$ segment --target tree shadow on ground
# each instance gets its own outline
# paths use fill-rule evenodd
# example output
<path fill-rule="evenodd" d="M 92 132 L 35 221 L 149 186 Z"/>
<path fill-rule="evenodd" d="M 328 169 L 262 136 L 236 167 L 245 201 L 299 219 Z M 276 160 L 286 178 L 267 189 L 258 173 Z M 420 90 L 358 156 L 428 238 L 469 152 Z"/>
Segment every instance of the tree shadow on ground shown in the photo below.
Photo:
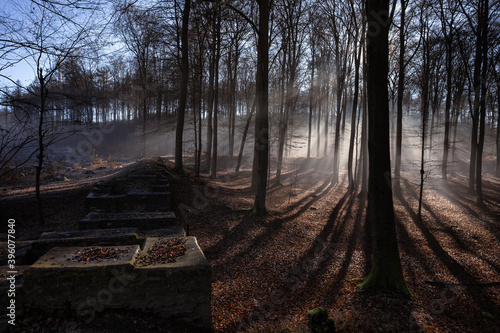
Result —
<path fill-rule="evenodd" d="M 446 272 L 442 272 L 439 267 L 429 267 L 426 263 L 425 257 L 432 261 L 434 258 L 429 258 L 429 254 L 421 251 L 414 247 L 409 248 L 407 244 L 402 246 L 404 255 L 408 254 L 412 256 L 417 260 L 418 264 L 423 266 L 425 273 L 441 281 L 417 281 L 418 284 L 426 283 L 440 286 L 440 292 L 446 291 L 449 286 L 453 285 L 466 287 L 471 286 L 479 286 L 482 284 L 477 275 L 471 272 L 448 253 L 448 251 L 453 253 L 454 249 L 445 250 L 431 230 L 431 226 L 433 222 L 442 228 L 443 224 L 432 210 L 427 203 L 423 205 L 424 209 L 430 213 L 432 220 L 426 218 L 420 219 L 410 206 L 407 200 L 400 192 L 396 197 L 410 217 L 410 222 L 414 225 L 407 225 L 401 224 L 398 230 L 398 236 L 401 245 L 405 243 L 400 240 L 406 240 L 411 232 L 412 227 L 416 227 L 425 240 L 425 244 L 417 246 L 422 249 L 427 248 L 431 250 L 432 255 L 446 270 L 451 277 L 456 279 L 458 283 L 454 284 L 450 281 L 442 281 L 443 277 L 446 276 Z M 479 289 L 468 294 L 479 307 L 483 306 L 493 311 L 498 312 L 498 307 L 495 302 L 487 292 L 483 289 Z M 448 235 L 454 239 L 454 243 L 458 249 L 477 256 L 469 247 L 465 241 L 453 230 L 448 230 Z M 404 180 L 405 190 L 416 201 L 418 196 L 409 183 Z M 489 263 L 494 268 L 498 271 L 498 267 L 492 262 L 486 258 L 479 258 Z M 451 315 L 448 309 L 446 314 Z M 444 313 L 444 309 L 440 313 Z M 409 244 L 414 243 L 410 241 Z"/>

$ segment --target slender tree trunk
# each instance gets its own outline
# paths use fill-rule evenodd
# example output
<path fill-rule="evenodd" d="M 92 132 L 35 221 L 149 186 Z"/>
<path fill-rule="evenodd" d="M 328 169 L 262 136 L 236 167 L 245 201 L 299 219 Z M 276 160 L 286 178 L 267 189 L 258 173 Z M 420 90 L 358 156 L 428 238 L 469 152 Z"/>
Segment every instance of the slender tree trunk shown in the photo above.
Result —
<path fill-rule="evenodd" d="M 233 62 L 234 70 L 232 74 L 230 86 L 231 90 L 230 98 L 231 104 L 230 110 L 229 133 L 229 156 L 233 158 L 234 152 L 235 128 L 235 126 L 237 111 L 236 87 L 238 69 L 239 57 L 238 42 L 236 39 L 235 53 Z"/>
<path fill-rule="evenodd" d="M 211 172 L 210 177 L 214 179 L 217 178 L 217 161 L 218 139 L 218 126 L 219 92 L 219 62 L 220 56 L 221 38 L 220 34 L 221 26 L 221 14 L 220 5 L 217 5 L 217 21 L 216 36 L 217 40 L 216 51 L 215 72 L 214 93 L 213 128 L 213 147 L 212 151 Z"/>
<path fill-rule="evenodd" d="M 369 174 L 368 209 L 367 217 L 372 226 L 374 252 L 373 259 L 373 266 L 371 272 L 360 285 L 361 289 L 379 288 L 397 289 L 407 295 L 411 295 L 404 280 L 397 241 L 392 195 L 390 153 L 388 89 L 387 84 L 389 66 L 388 61 L 388 33 L 390 24 L 388 15 L 389 11 L 389 0 L 366 0 L 366 13 L 368 20 L 367 44 L 368 104 L 369 128 L 368 134 L 369 156 Z"/>
<path fill-rule="evenodd" d="M 350 141 L 349 145 L 348 160 L 348 179 L 349 183 L 348 188 L 348 192 L 354 191 L 355 187 L 354 177 L 353 172 L 353 163 L 354 147 L 354 143 L 356 135 L 356 121 L 359 90 L 359 74 L 361 53 L 362 43 L 360 43 L 359 50 L 356 50 L 355 59 L 355 65 L 354 92 L 352 108 L 351 127 Z M 358 37 L 356 35 L 355 40 L 355 45 Z M 364 33 L 362 36 L 362 41 L 364 38 Z"/>
<path fill-rule="evenodd" d="M 397 115 L 396 138 L 395 170 L 394 171 L 395 189 L 400 190 L 401 166 L 402 142 L 403 104 L 405 85 L 405 54 L 406 50 L 405 33 L 404 31 L 406 23 L 406 12 L 407 0 L 401 0 L 401 19 L 399 33 L 400 42 L 399 69 L 397 101 Z"/>
<path fill-rule="evenodd" d="M 43 129 L 47 95 L 47 89 L 45 79 L 43 76 L 43 74 L 41 67 L 39 70 L 38 76 L 40 87 L 40 110 L 38 126 L 38 149 L 37 162 L 35 177 L 35 194 L 37 206 L 38 219 L 41 226 L 45 224 L 43 213 L 43 208 L 41 194 L 41 174 L 43 166 L 45 149 L 45 145 L 44 141 L 45 133 Z"/>
<path fill-rule="evenodd" d="M 453 132 L 452 149 L 452 161 L 455 162 L 456 160 L 456 146 L 457 136 L 458 120 L 460 113 L 461 103 L 463 92 L 464 85 L 460 85 L 457 89 L 454 94 L 453 100 L 452 121 Z"/>
<path fill-rule="evenodd" d="M 146 157 L 146 132 L 147 106 L 146 89 L 144 86 L 142 92 L 143 96 L 142 101 L 143 108 L 142 113 L 142 140 L 141 155 L 142 157 Z"/>
<path fill-rule="evenodd" d="M 307 153 L 307 157 L 309 160 L 311 153 L 311 148 L 312 126 L 312 117 L 314 109 L 314 83 L 315 61 L 315 45 L 316 44 L 312 43 L 311 50 L 312 55 L 311 74 L 310 84 L 309 105 L 308 130 L 308 140 Z"/>
<path fill-rule="evenodd" d="M 363 47 L 363 92 L 362 97 L 363 119 L 362 125 L 361 144 L 361 154 L 363 163 L 361 184 L 362 185 L 360 193 L 367 193 L 368 189 L 368 171 L 369 167 L 368 144 L 368 125 L 367 102 L 367 77 L 366 54 L 366 49 L 367 48 Z"/>
<path fill-rule="evenodd" d="M 321 132 L 320 128 L 321 120 L 321 115 L 322 105 L 318 97 L 315 98 L 318 98 L 317 103 L 317 130 L 316 155 L 318 157 L 320 157 L 320 144 Z M 320 89 L 320 87 L 318 87 L 318 92 Z"/>
<path fill-rule="evenodd" d="M 496 171 L 495 176 L 500 179 L 500 81 L 497 81 L 497 112 L 498 110 L 497 118 L 497 122 L 496 143 L 496 148 L 497 152 L 496 163 Z"/>
<path fill-rule="evenodd" d="M 479 84 L 479 89 L 475 89 L 480 92 L 479 101 L 479 134 L 477 147 L 476 176 L 476 188 L 477 202 L 479 205 L 483 205 L 482 176 L 482 160 L 484 144 L 485 132 L 486 104 L 487 91 L 488 87 L 487 85 L 488 65 L 488 30 L 489 8 L 489 0 L 481 0 L 482 8 L 480 5 L 479 24 L 478 29 L 480 34 L 478 37 L 480 40 L 480 44 L 481 54 L 480 52 L 482 66 L 481 71 L 481 76 Z"/>
<path fill-rule="evenodd" d="M 479 36 L 478 35 L 476 43 L 476 50 L 474 70 L 474 101 L 472 115 L 472 124 L 471 147 L 469 170 L 469 187 L 468 189 L 471 194 L 475 193 L 476 170 L 477 164 L 478 130 L 479 121 L 480 105 L 480 84 L 481 86 L 480 78 L 482 57 L 481 44 Z"/>
<path fill-rule="evenodd" d="M 249 128 L 252 116 L 255 111 L 255 104 L 256 106 L 255 99 L 254 100 L 251 111 L 248 114 L 244 130 L 241 143 L 236 167 L 235 171 L 237 176 L 239 173 L 239 171 L 241 164 L 244 148 L 245 143 Z"/>
<path fill-rule="evenodd" d="M 198 141 L 198 148 L 196 157 L 195 174 L 196 178 L 200 176 L 201 167 L 202 147 L 202 106 L 203 108 L 202 102 L 203 80 L 203 54 L 204 48 L 200 46 L 200 50 L 198 61 L 198 92 L 197 96 L 198 114 L 198 133 L 197 137 Z M 196 113 L 194 116 L 196 117 Z"/>
<path fill-rule="evenodd" d="M 450 115 L 452 92 L 452 73 L 453 69 L 452 62 L 452 44 L 451 37 L 447 32 L 446 37 L 446 86 L 447 92 L 445 104 L 445 129 L 443 147 L 442 175 L 442 178 L 446 180 L 447 178 L 447 170 L 449 150 L 450 123 Z M 445 25 L 443 25 L 443 29 L 446 29 Z"/>
<path fill-rule="evenodd" d="M 188 37 L 189 19 L 191 0 L 185 0 L 182 23 L 181 42 L 182 42 L 181 51 L 182 49 L 181 70 L 182 74 L 180 92 L 176 132 L 175 155 L 175 170 L 183 172 L 183 162 L 182 158 L 183 148 L 183 139 L 184 119 L 187 97 L 187 91 L 189 72 L 189 56 Z"/>
<path fill-rule="evenodd" d="M 340 60 L 337 54 L 336 64 L 337 62 L 337 68 L 336 79 L 337 83 L 336 100 L 337 104 L 336 111 L 336 119 L 335 130 L 334 145 L 333 168 L 333 178 L 332 180 L 334 184 L 339 183 L 339 162 L 340 158 L 339 156 L 340 146 L 339 148 L 340 142 L 340 129 L 342 113 L 342 88 L 340 70 Z"/>
<path fill-rule="evenodd" d="M 429 36 L 427 23 L 422 23 L 422 39 L 423 61 L 422 65 L 421 88 L 421 100 L 422 124 L 421 151 L 420 180 L 418 212 L 418 216 L 421 220 L 421 212 L 423 197 L 423 191 L 425 176 L 425 157 L 426 137 L 429 109 L 429 78 L 430 74 L 429 53 Z M 426 19 L 422 15 L 421 22 Z"/>
<path fill-rule="evenodd" d="M 216 30 L 216 19 L 214 19 L 213 27 L 212 31 L 213 35 L 211 49 L 211 53 L 209 69 L 209 79 L 208 96 L 207 119 L 207 140 L 206 144 L 207 148 L 207 161 L 206 168 L 209 172 L 211 169 L 211 164 L 213 131 L 213 127 L 212 123 L 214 104 L 214 90 L 215 68 L 215 62 L 219 60 L 216 56 L 217 35 Z"/>
<path fill-rule="evenodd" d="M 288 89 L 285 93 L 285 89 L 287 78 L 287 69 L 286 67 L 288 43 L 282 49 L 283 55 L 281 72 L 281 91 L 280 112 L 278 142 L 278 155 L 276 176 L 275 180 L 275 184 L 281 185 L 280 181 L 284 149 L 286 134 L 287 127 L 286 118 L 287 118 L 286 114 L 289 110 L 288 109 Z"/>
<path fill-rule="evenodd" d="M 326 157 L 328 156 L 328 140 L 329 120 L 330 109 L 329 100 L 329 77 L 325 78 L 324 87 L 325 95 L 324 99 L 322 99 L 323 104 L 324 102 L 325 123 L 325 141 L 324 152 L 323 156 Z"/>

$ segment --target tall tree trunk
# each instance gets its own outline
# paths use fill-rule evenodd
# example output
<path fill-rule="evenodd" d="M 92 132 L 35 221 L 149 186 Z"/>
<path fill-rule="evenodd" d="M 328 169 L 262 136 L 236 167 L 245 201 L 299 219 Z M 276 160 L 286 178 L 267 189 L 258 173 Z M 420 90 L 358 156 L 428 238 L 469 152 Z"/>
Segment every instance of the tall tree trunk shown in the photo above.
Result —
<path fill-rule="evenodd" d="M 400 45 L 398 86 L 397 99 L 397 115 L 396 138 L 395 170 L 394 171 L 395 189 L 399 190 L 400 188 L 402 143 L 403 104 L 405 84 L 405 55 L 406 47 L 405 36 L 406 14 L 407 0 L 401 0 L 401 19 L 399 31 Z"/>
<path fill-rule="evenodd" d="M 219 61 L 220 57 L 221 37 L 220 33 L 221 27 L 221 9 L 219 3 L 217 6 L 217 20 L 216 35 L 217 41 L 216 50 L 215 73 L 214 92 L 213 127 L 213 144 L 212 153 L 211 170 L 210 177 L 214 179 L 217 177 L 217 162 L 218 140 L 218 120 L 219 98 Z"/>
<path fill-rule="evenodd" d="M 271 0 L 258 0 L 259 10 L 259 24 L 257 48 L 258 50 L 258 55 L 256 79 L 256 89 L 257 103 L 255 127 L 255 138 L 254 153 L 256 157 L 256 163 L 257 173 L 255 197 L 253 208 L 254 215 L 267 215 L 266 202 L 267 178 L 269 153 L 268 126 L 268 103 L 269 99 L 268 84 L 269 80 L 268 76 L 269 64 L 269 24 Z"/>
<path fill-rule="evenodd" d="M 275 184 L 281 185 L 280 181 L 284 149 L 286 134 L 287 127 L 286 118 L 287 118 L 286 113 L 289 111 L 287 106 L 284 105 L 287 104 L 288 106 L 288 90 L 285 89 L 287 78 L 287 70 L 286 66 L 287 56 L 288 43 L 286 43 L 282 50 L 283 54 L 281 73 L 281 96 L 279 117 L 278 150 L 277 169 L 276 173 Z"/>
<path fill-rule="evenodd" d="M 329 99 L 329 77 L 326 77 L 324 81 L 324 91 L 325 97 L 321 99 L 324 104 L 325 122 L 325 141 L 324 152 L 323 156 L 326 157 L 328 156 L 328 139 L 329 119 L 330 110 Z"/>
<path fill-rule="evenodd" d="M 429 35 L 427 21 L 426 23 L 423 11 L 421 15 L 422 35 L 422 43 L 423 57 L 421 83 L 421 103 L 422 121 L 421 154 L 420 177 L 419 195 L 418 212 L 418 216 L 421 220 L 421 212 L 423 197 L 423 191 L 425 176 L 425 153 L 427 128 L 429 109 L 429 79 L 430 73 L 429 52 Z"/>
<path fill-rule="evenodd" d="M 479 205 L 483 205 L 482 176 L 482 160 L 484 144 L 485 132 L 486 104 L 486 100 L 488 85 L 487 87 L 488 64 L 488 30 L 489 8 L 489 0 L 481 0 L 482 8 L 480 5 L 480 11 L 478 19 L 479 24 L 478 29 L 478 37 L 480 44 L 481 54 L 480 52 L 482 66 L 479 88 L 475 90 L 481 94 L 475 97 L 480 99 L 479 104 L 479 128 L 476 159 L 476 188 L 477 202 Z"/>
<path fill-rule="evenodd" d="M 339 66 L 340 61 L 339 56 L 336 56 L 337 68 L 336 79 L 337 83 L 336 100 L 337 104 L 336 111 L 336 119 L 335 130 L 334 145 L 333 168 L 333 178 L 332 180 L 334 184 L 339 183 L 339 159 L 340 159 L 339 155 L 340 147 L 339 148 L 340 142 L 340 130 L 342 111 L 342 88 L 340 70 L 340 64 Z"/>
<path fill-rule="evenodd" d="M 388 63 L 388 33 L 390 24 L 389 11 L 389 0 L 366 0 L 366 13 L 368 21 L 367 43 L 368 105 L 369 127 L 368 137 L 369 153 L 369 176 L 368 209 L 367 217 L 372 226 L 373 232 L 373 244 L 374 250 L 372 271 L 359 286 L 363 289 L 380 288 L 397 289 L 407 295 L 411 295 L 404 280 L 397 242 L 392 194 L 390 154 L 388 89 L 387 85 L 389 64 Z"/>
<path fill-rule="evenodd" d="M 197 137 L 198 141 L 198 148 L 195 160 L 196 161 L 195 168 L 195 176 L 198 177 L 200 176 L 201 166 L 201 160 L 203 147 L 202 146 L 202 109 L 203 105 L 202 101 L 203 83 L 203 60 L 204 48 L 200 44 L 199 48 L 198 69 L 198 89 L 197 100 L 196 102 L 198 106 L 198 133 Z M 196 114 L 194 116 L 196 119 Z"/>
<path fill-rule="evenodd" d="M 231 88 L 230 101 L 230 111 L 229 132 L 229 156 L 233 158 L 234 152 L 235 128 L 236 117 L 237 113 L 237 106 L 236 89 L 239 59 L 239 55 L 238 40 L 236 40 L 234 60 L 232 62 L 235 64 L 231 67 L 235 67 L 231 77 L 230 88 Z"/>
<path fill-rule="evenodd" d="M 35 177 L 35 194 L 37 206 L 38 219 L 41 226 L 45 224 L 43 213 L 43 208 L 41 194 L 41 174 L 43 166 L 45 149 L 44 136 L 45 138 L 44 123 L 44 118 L 46 110 L 46 102 L 48 93 L 45 78 L 41 68 L 39 68 L 38 77 L 39 82 L 40 86 L 40 110 L 38 126 L 38 148 L 37 163 Z"/>
<path fill-rule="evenodd" d="M 212 138 L 213 140 L 213 127 L 212 122 L 214 106 L 214 90 L 215 68 L 215 62 L 219 60 L 216 56 L 217 35 L 216 30 L 216 20 L 215 17 L 212 28 L 213 38 L 212 38 L 210 63 L 209 68 L 209 77 L 208 96 L 207 119 L 207 140 L 206 144 L 207 150 L 207 162 L 206 167 L 207 171 L 211 171 L 212 144 L 213 145 Z"/>
<path fill-rule="evenodd" d="M 469 170 L 469 187 L 468 189 L 471 194 L 475 193 L 476 170 L 477 164 L 477 152 L 478 142 L 477 144 L 478 134 L 479 117 L 480 109 L 480 98 L 479 98 L 481 87 L 481 68 L 482 58 L 481 41 L 478 33 L 476 44 L 476 49 L 473 79 L 474 93 L 474 100 L 472 113 L 471 115 L 472 119 L 472 123 L 471 148 Z M 482 15 L 479 12 L 478 15 Z"/>
<path fill-rule="evenodd" d="M 368 125 L 367 102 L 367 78 L 366 53 L 366 49 L 363 45 L 363 91 L 362 98 L 363 120 L 362 124 L 361 145 L 361 155 L 363 163 L 361 184 L 362 184 L 360 193 L 367 193 L 368 189 L 368 168 L 369 164 L 368 147 Z"/>
<path fill-rule="evenodd" d="M 447 92 L 445 104 L 445 129 L 443 147 L 442 174 L 442 178 L 446 180 L 447 178 L 447 170 L 449 150 L 450 123 L 450 115 L 452 92 L 452 73 L 453 69 L 452 60 L 452 38 L 447 31 L 446 24 L 443 23 L 443 31 L 446 31 L 445 35 L 446 51 L 446 86 Z"/>
<path fill-rule="evenodd" d="M 358 100 L 359 90 L 359 72 L 361 52 L 361 45 L 358 52 L 356 50 L 355 61 L 355 65 L 354 92 L 352 108 L 351 121 L 351 129 L 349 146 L 348 157 L 348 192 L 352 192 L 355 188 L 355 184 L 353 172 L 353 162 L 354 148 L 356 133 L 356 121 Z"/>
<path fill-rule="evenodd" d="M 146 137 L 147 107 L 146 89 L 144 86 L 143 88 L 142 95 L 143 93 L 142 102 L 143 109 L 142 112 L 142 140 L 141 155 L 142 157 L 146 157 Z"/>
<path fill-rule="evenodd" d="M 309 106 L 308 129 L 308 140 L 307 153 L 307 157 L 309 160 L 311 153 L 311 148 L 312 126 L 312 119 L 314 108 L 314 83 L 315 61 L 315 44 L 313 43 L 311 47 L 312 47 L 311 53 L 312 53 L 311 76 L 310 83 Z"/>
<path fill-rule="evenodd" d="M 320 141 L 321 135 L 320 125 L 321 123 L 321 116 L 322 106 L 320 101 L 318 97 L 315 98 L 318 98 L 317 103 L 317 133 L 316 152 L 316 156 L 319 157 L 320 157 L 320 145 L 321 139 Z M 320 88 L 320 84 L 319 83 L 318 91 L 319 93 Z"/>
<path fill-rule="evenodd" d="M 184 119 L 187 97 L 187 91 L 189 72 L 189 58 L 188 37 L 189 19 L 191 0 L 185 0 L 182 22 L 181 43 L 182 41 L 181 51 L 182 49 L 181 70 L 182 74 L 180 92 L 176 132 L 175 155 L 175 170 L 183 172 L 183 162 L 182 158 L 183 148 L 183 139 Z"/>
<path fill-rule="evenodd" d="M 497 152 L 496 163 L 496 171 L 495 176 L 500 179 L 500 80 L 497 79 L 497 113 L 498 111 L 497 118 L 497 122 L 496 143 L 496 148 Z"/>
<path fill-rule="evenodd" d="M 461 106 L 462 102 L 461 102 L 465 84 L 464 82 L 461 84 L 457 84 L 458 86 L 455 91 L 454 94 L 453 98 L 452 121 L 453 132 L 452 149 L 452 161 L 455 162 L 456 160 L 456 144 L 457 138 L 458 120 L 460 113 Z"/>

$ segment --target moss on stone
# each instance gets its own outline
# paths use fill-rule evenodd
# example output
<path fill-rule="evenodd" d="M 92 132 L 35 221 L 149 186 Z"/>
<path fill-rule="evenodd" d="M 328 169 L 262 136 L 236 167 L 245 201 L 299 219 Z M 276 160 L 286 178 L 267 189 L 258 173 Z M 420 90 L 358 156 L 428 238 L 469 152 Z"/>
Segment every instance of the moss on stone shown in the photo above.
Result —
<path fill-rule="evenodd" d="M 319 307 L 314 309 L 307 312 L 308 326 L 312 333 L 335 333 L 335 323 L 333 318 L 328 318 L 328 314 L 326 309 L 322 307 Z"/>

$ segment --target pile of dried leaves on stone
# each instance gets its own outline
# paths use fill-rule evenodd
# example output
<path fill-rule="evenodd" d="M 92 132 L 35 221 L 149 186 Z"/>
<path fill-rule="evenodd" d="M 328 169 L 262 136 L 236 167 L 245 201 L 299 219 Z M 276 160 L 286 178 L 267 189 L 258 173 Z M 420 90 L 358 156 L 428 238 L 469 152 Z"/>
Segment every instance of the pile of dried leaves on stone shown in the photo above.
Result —
<path fill-rule="evenodd" d="M 117 260 L 125 255 L 130 252 L 130 248 L 123 249 L 95 246 L 97 247 L 93 247 L 85 248 L 81 250 L 77 250 L 68 260 L 87 263 L 90 262 L 100 262 L 108 260 Z"/>
<path fill-rule="evenodd" d="M 176 258 L 184 255 L 187 249 L 186 244 L 186 239 L 178 238 L 174 238 L 172 239 L 164 239 L 159 241 L 154 244 L 147 250 L 146 254 L 139 258 L 139 263 L 142 265 L 148 265 L 164 263 L 171 263 L 176 262 Z"/>

